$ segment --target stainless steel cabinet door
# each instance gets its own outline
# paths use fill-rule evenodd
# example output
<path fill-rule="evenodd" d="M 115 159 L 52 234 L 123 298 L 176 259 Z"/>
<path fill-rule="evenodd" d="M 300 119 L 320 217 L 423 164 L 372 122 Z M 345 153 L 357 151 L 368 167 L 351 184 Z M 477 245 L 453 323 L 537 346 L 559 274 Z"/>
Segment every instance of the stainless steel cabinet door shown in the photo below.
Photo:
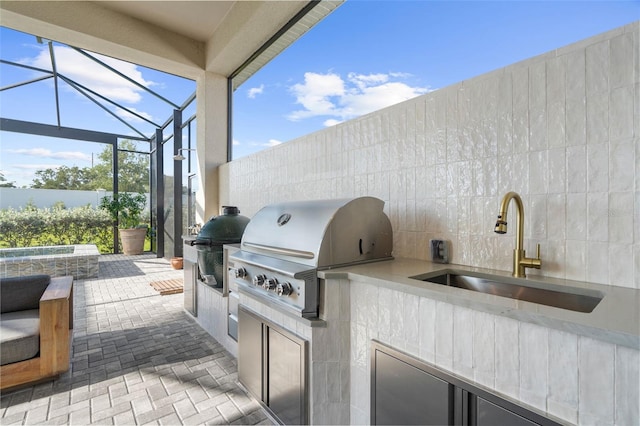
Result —
<path fill-rule="evenodd" d="M 288 425 L 305 423 L 303 416 L 304 404 L 303 375 L 302 365 L 303 347 L 272 328 L 268 328 L 268 335 L 268 397 L 267 404 L 273 412 L 283 423 Z"/>
<path fill-rule="evenodd" d="M 263 326 L 260 320 L 240 309 L 239 311 L 238 334 L 238 380 L 258 399 L 263 400 L 262 386 L 263 382 Z"/>
<path fill-rule="evenodd" d="M 371 420 L 373 424 L 402 424 L 496 426 L 560 426 L 557 422 L 549 418 L 473 385 L 456 376 L 451 375 L 407 354 L 394 349 L 374 340 L 372 344 L 371 361 Z"/>
<path fill-rule="evenodd" d="M 412 425 L 447 425 L 453 423 L 454 395 L 454 389 L 453 385 L 385 353 L 377 351 L 375 358 L 375 400 L 371 402 L 375 405 L 375 424 Z"/>
<path fill-rule="evenodd" d="M 476 408 L 476 426 L 533 426 L 538 424 L 508 410 L 492 403 L 480 397 L 477 397 Z"/>

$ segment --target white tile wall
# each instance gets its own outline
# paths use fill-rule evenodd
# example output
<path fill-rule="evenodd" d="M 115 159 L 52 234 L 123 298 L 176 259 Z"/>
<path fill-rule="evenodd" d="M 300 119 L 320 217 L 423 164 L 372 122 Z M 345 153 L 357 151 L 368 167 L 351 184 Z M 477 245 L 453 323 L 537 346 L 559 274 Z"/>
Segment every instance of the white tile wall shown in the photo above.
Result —
<path fill-rule="evenodd" d="M 548 352 L 549 348 L 548 335 L 548 329 L 532 324 L 520 323 L 520 395 L 519 399 L 532 406 L 542 410 L 546 409 L 546 400 L 548 389 L 548 365 L 549 361 Z"/>
<path fill-rule="evenodd" d="M 453 370 L 453 305 L 444 302 L 436 301 L 436 320 L 437 328 L 435 336 L 436 360 L 436 364 L 444 367 L 449 370 Z"/>
<path fill-rule="evenodd" d="M 504 394 L 515 398 L 519 398 L 520 381 L 520 356 L 519 333 L 519 323 L 514 320 L 497 316 L 495 318 L 495 380 L 495 389 Z"/>
<path fill-rule="evenodd" d="M 382 322 L 370 323 L 364 318 L 351 328 L 351 424 L 368 424 L 370 405 L 370 340 L 375 338 L 391 346 L 490 389 L 573 424 L 616 425 L 640 425 L 640 351 L 536 325 L 419 297 L 417 317 L 411 320 L 417 322 L 405 339 L 394 340 L 390 333 L 378 333 L 386 325 Z M 390 318 L 406 317 L 407 302 L 415 309 L 416 299 L 400 292 L 362 283 L 350 283 L 352 316 L 357 317 L 357 311 L 366 300 L 368 310 L 387 310 Z M 419 336 L 417 352 L 412 340 L 416 325 Z M 368 300 L 370 292 L 383 292 L 384 296 Z M 404 300 L 406 304 L 388 303 L 384 300 Z"/>
<path fill-rule="evenodd" d="M 627 348 L 617 346 L 616 351 L 615 382 L 615 425 L 621 425 L 638 423 L 640 407 L 640 390 L 638 384 L 640 381 L 640 352 Z"/>
<path fill-rule="evenodd" d="M 510 254 L 515 238 L 512 231 L 501 237 L 491 231 L 501 196 L 512 189 L 520 193 L 525 203 L 525 247 L 530 253 L 541 242 L 543 266 L 539 274 L 640 288 L 637 262 L 622 262 L 615 252 L 637 260 L 640 242 L 640 174 L 637 169 L 640 162 L 640 23 L 635 23 L 612 31 L 344 123 L 221 166 L 221 204 L 238 205 L 249 217 L 265 204 L 286 200 L 371 195 L 383 199 L 394 228 L 394 255 L 398 257 L 428 258 L 427 240 L 438 236 L 453 242 L 452 262 L 508 270 L 511 266 Z M 596 270 L 589 260 L 596 260 L 595 245 L 600 251 Z"/>
<path fill-rule="evenodd" d="M 554 330 L 549 330 L 549 340 L 548 353 L 549 361 L 548 365 L 549 369 L 549 388 L 547 401 L 549 413 L 556 416 L 567 420 L 573 423 L 577 423 L 578 389 L 578 371 L 576 367 L 578 364 L 578 340 L 577 336 L 565 332 Z"/>
<path fill-rule="evenodd" d="M 198 281 L 196 284 L 198 296 L 197 303 L 197 308 L 198 316 L 194 318 L 203 329 L 204 329 L 223 345 L 232 355 L 237 356 L 237 342 L 228 335 L 228 320 L 227 299 L 223 297 L 221 292 Z"/>
<path fill-rule="evenodd" d="M 591 424 L 596 425 L 613 424 L 615 407 L 614 402 L 615 394 L 614 377 L 615 359 L 614 354 L 616 346 L 587 338 L 580 338 L 578 352 L 579 388 L 579 410 L 578 419 L 580 424 Z"/>
<path fill-rule="evenodd" d="M 473 363 L 474 381 L 490 388 L 495 388 L 495 323 L 494 316 L 486 313 L 473 311 L 473 329 L 472 333 Z"/>
<path fill-rule="evenodd" d="M 454 306 L 453 313 L 453 369 L 462 373 L 467 377 L 473 377 L 473 325 L 474 311 L 458 306 Z"/>
<path fill-rule="evenodd" d="M 435 361 L 436 327 L 436 302 L 433 300 L 425 298 L 420 298 L 419 305 L 419 316 L 418 320 L 419 338 L 418 342 L 420 350 L 419 357 L 420 358 L 429 362 L 434 363 Z"/>

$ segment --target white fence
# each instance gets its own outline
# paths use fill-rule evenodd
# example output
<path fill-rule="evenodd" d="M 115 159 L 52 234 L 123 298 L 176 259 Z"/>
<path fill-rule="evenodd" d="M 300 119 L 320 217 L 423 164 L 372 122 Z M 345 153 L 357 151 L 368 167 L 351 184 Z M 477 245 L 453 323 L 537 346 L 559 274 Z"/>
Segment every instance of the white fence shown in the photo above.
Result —
<path fill-rule="evenodd" d="M 28 188 L 0 188 L 0 209 L 12 208 L 17 209 L 31 203 L 40 208 L 49 208 L 58 202 L 63 202 L 66 208 L 70 208 L 90 205 L 93 207 L 97 207 L 104 196 L 111 196 L 113 192 L 101 190 L 93 191 L 71 190 L 38 189 Z M 149 194 L 145 194 L 147 198 L 147 209 L 149 205 Z"/>

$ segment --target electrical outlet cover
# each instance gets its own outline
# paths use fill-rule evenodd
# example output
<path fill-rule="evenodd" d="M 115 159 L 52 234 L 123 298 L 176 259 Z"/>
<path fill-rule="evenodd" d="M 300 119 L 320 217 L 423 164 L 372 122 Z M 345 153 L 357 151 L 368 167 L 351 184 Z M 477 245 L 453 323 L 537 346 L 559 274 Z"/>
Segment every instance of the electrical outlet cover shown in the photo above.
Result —
<path fill-rule="evenodd" d="M 431 260 L 436 263 L 449 263 L 450 243 L 448 240 L 432 239 L 430 242 L 431 256 Z"/>

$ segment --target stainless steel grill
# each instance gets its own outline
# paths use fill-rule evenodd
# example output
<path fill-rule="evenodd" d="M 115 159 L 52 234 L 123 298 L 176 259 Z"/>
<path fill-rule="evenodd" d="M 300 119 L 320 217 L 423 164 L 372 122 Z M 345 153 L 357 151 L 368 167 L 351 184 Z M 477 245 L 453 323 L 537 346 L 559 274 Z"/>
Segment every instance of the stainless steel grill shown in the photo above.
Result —
<path fill-rule="evenodd" d="M 279 203 L 266 206 L 253 217 L 244 232 L 240 250 L 230 257 L 239 290 L 274 304 L 279 308 L 307 318 L 317 317 L 319 300 L 318 270 L 376 261 L 391 259 L 393 240 L 391 224 L 383 210 L 384 202 L 371 196 L 350 199 L 322 200 Z"/>

